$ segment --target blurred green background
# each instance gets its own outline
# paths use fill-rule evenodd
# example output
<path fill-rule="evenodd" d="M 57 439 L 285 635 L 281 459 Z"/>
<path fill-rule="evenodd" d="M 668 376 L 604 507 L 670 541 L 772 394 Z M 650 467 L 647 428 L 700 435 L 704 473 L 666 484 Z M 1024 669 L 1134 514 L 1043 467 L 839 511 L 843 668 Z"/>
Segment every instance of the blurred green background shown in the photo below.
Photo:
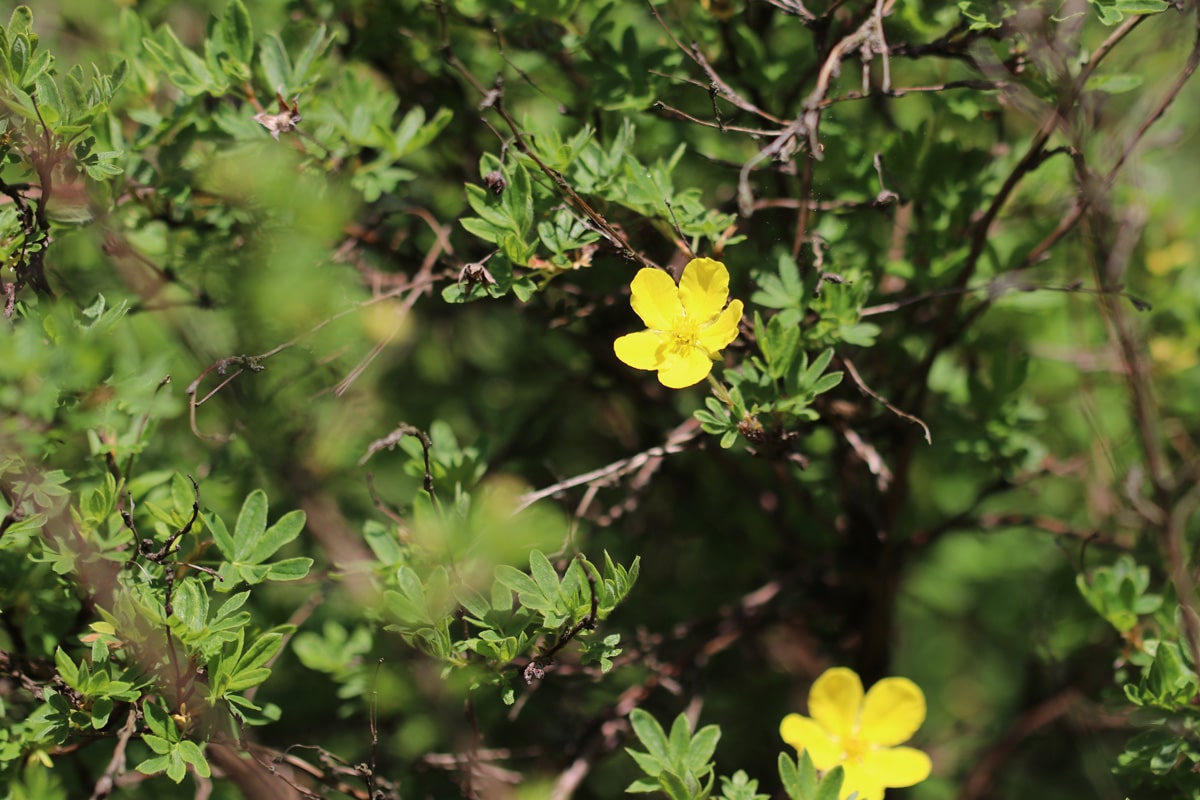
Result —
<path fill-rule="evenodd" d="M 828 665 L 854 666 L 867 681 L 903 674 L 925 689 L 930 714 L 915 743 L 933 756 L 934 777 L 897 797 L 1125 798 L 1130 790 L 1111 770 L 1138 725 L 1121 690 L 1136 643 L 1100 618 L 1076 589 L 1076 576 L 1128 552 L 1165 586 L 1160 534 L 1144 513 L 1147 451 L 1157 451 L 1181 492 L 1194 482 L 1200 340 L 1195 262 L 1197 86 L 1190 82 L 1106 184 L 1103 179 L 1185 66 L 1193 18 L 1175 10 L 1149 17 L 1121 38 L 1080 96 L 1068 96 L 1071 79 L 1112 33 L 1081 3 L 1056 20 L 1046 4 L 1030 4 L 986 35 L 973 35 L 955 3 L 898 3 L 886 19 L 892 87 L 944 87 L 830 103 L 820 122 L 821 161 L 800 154 L 754 171 L 755 215 L 736 218 L 738 170 L 768 142 L 769 123 L 710 95 L 710 79 L 687 53 L 692 41 L 743 100 L 789 122 L 811 92 L 822 53 L 873 5 L 850 2 L 821 30 L 771 3 L 748 2 L 726 21 L 689 1 L 648 4 L 389 0 L 276 0 L 248 5 L 256 38 L 273 33 L 294 58 L 322 25 L 331 47 L 296 94 L 306 137 L 265 137 L 241 88 L 189 97 L 146 54 L 140 38 L 165 23 L 193 50 L 224 2 L 40 2 L 33 25 L 60 68 L 134 62 L 103 136 L 122 154 L 123 176 L 92 191 L 95 220 L 55 228 L 48 261 L 63 332 L 47 347 L 44 331 L 4 326 L 2 447 L 86 482 L 104 468 L 93 437 L 111 436 L 143 475 L 194 474 L 206 508 L 231 521 L 249 490 L 264 487 L 274 513 L 305 509 L 310 527 L 289 552 L 317 558 L 316 578 L 257 590 L 255 619 L 280 624 L 302 608 L 301 629 L 256 698 L 280 706 L 283 719 L 253 734 L 272 748 L 314 744 L 354 765 L 370 757 L 369 707 L 378 715 L 378 769 L 411 797 L 458 796 L 462 781 L 431 754 L 504 749 L 488 797 L 547 797 L 576 757 L 591 767 L 575 798 L 615 798 L 636 774 L 620 747 L 623 691 L 665 723 L 685 708 L 722 727 L 718 771 L 744 769 L 774 793 L 779 719 L 803 708 L 808 685 Z M 601 680 L 566 663 L 507 705 L 485 692 L 463 713 L 470 671 L 450 673 L 385 631 L 342 569 L 371 555 L 362 540 L 367 525 L 393 525 L 377 508 L 364 475 L 406 519 L 422 482 L 409 450 L 362 456 L 401 421 L 432 431 L 443 458 L 439 492 L 541 488 L 658 446 L 703 403 L 703 387 L 674 393 L 615 361 L 611 340 L 638 327 L 625 290 L 638 265 L 603 242 L 587 266 L 551 275 L 517 263 L 538 281 L 535 295 L 446 304 L 440 294 L 494 249 L 459 225 L 483 154 L 515 158 L 516 143 L 463 72 L 488 89 L 503 75 L 504 105 L 537 148 L 590 127 L 604 149 L 633 121 L 632 157 L 647 169 L 687 145 L 667 188 L 729 218 L 741 240 L 696 235 L 691 245 L 729 265 L 733 294 L 763 315 L 762 290 L 796 252 L 797 204 L 814 201 L 798 256 L 807 295 L 797 299 L 806 351 L 835 347 L 837 370 L 849 359 L 870 389 L 928 425 L 933 439 L 846 380 L 814 405 L 819 421 L 776 431 L 778 447 L 721 449 L 710 435 L 618 481 L 565 491 L 532 529 L 512 530 L 503 507 L 470 523 L 490 559 L 524 566 L 526 549 L 572 545 L 594 560 L 643 561 L 638 586 L 603 629 L 621 633 L 625 653 Z M 686 261 L 668 212 L 621 202 L 621 186 L 588 195 L 640 253 L 665 266 Z M 31 655 L 47 656 L 77 625 L 51 590 L 5 601 Z M 1038 165 L 1022 176 L 972 262 L 971 235 L 1056 103 L 1062 119 Z M 200 406 L 191 431 L 185 389 L 218 359 L 266 352 L 293 341 Z M 393 158 L 384 139 L 415 108 L 432 121 L 443 107 L 454 116 L 424 147 Z M 68 323 L 99 296 L 134 310 L 100 337 Z M 1153 417 L 1139 420 L 1117 330 L 1127 330 Z M 1067 234 L 1032 264 L 1024 259 L 1083 198 L 1091 204 Z M 277 89 L 259 60 L 248 84 L 265 107 Z M 860 89 L 858 58 L 852 57 L 830 98 Z M 382 294 L 417 277 L 431 286 L 420 296 Z M 750 334 L 731 349 L 733 365 L 758 353 Z M 1170 630 L 1173 604 L 1138 631 Z M 662 110 L 656 101 L 708 123 L 719 106 L 728 130 Z M 33 582 L 10 561 L 0 582 Z M 812 294 L 818 269 L 838 277 Z M 876 452 L 890 472 L 873 470 L 863 453 Z M 530 166 L 543 198 L 554 185 Z M 85 775 L 106 757 L 82 753 Z M 949 85 L 1002 77 L 1003 86 Z M 768 586 L 762 607 L 743 599 Z M 10 163 L 4 181 L 28 179 Z"/>

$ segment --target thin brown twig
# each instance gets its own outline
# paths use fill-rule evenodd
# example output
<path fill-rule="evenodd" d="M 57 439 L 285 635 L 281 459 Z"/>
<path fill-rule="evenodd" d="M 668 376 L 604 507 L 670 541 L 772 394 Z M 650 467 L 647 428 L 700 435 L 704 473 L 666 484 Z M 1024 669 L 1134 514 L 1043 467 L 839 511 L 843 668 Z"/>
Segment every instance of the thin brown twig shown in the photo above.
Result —
<path fill-rule="evenodd" d="M 818 134 L 823 102 L 828 94 L 831 81 L 840 68 L 843 60 L 856 50 L 862 54 L 865 68 L 872 54 L 879 54 L 887 62 L 889 53 L 882 31 L 882 18 L 890 13 L 895 0 L 876 0 L 872 12 L 860 26 L 837 42 L 826 57 L 818 73 L 816 85 L 804 101 L 801 111 L 774 140 L 745 162 L 739 174 L 737 193 L 739 208 L 743 216 L 750 216 L 753 211 L 754 197 L 749 182 L 750 173 L 760 164 L 769 159 L 790 159 L 801 141 L 806 141 L 810 157 L 820 159 L 820 148 Z M 885 94 L 890 91 L 890 66 L 885 66 L 885 77 L 882 89 Z"/>
<path fill-rule="evenodd" d="M 614 462 L 604 467 L 566 479 L 542 489 L 525 493 L 521 496 L 513 514 L 518 513 L 540 500 L 560 493 L 572 488 L 587 484 L 602 485 L 637 470 L 653 460 L 684 451 L 689 443 L 701 433 L 697 426 L 679 426 L 662 446 L 653 447 L 629 457 Z"/>
<path fill-rule="evenodd" d="M 443 226 L 438 225 L 430 214 L 418 214 L 434 231 L 437 238 L 433 246 L 427 253 L 419 269 L 409 285 L 411 289 L 396 311 L 396 321 L 384 337 L 374 345 L 371 349 L 334 389 L 335 396 L 341 397 L 394 339 L 405 326 L 407 316 L 415 305 L 417 300 L 434 283 L 433 270 L 442 252 L 451 252 L 448 236 Z"/>
<path fill-rule="evenodd" d="M 204 404 L 247 369 L 253 372 L 262 371 L 265 367 L 262 362 L 298 344 L 330 324 L 346 316 L 409 291 L 416 291 L 434 283 L 433 278 L 419 285 L 409 283 L 392 289 L 363 301 L 330 316 L 306 331 L 260 354 L 231 356 L 219 359 L 208 366 L 184 390 L 189 399 L 189 422 L 192 433 L 198 438 L 219 442 L 226 442 L 232 440 L 232 434 L 205 434 L 198 429 L 197 414 L 198 407 Z M 223 376 L 231 365 L 243 365 L 201 398 L 196 397 L 201 385 L 214 371 Z"/>
<path fill-rule="evenodd" d="M 701 52 L 697 44 L 693 43 L 690 48 L 685 46 L 665 22 L 654 3 L 648 0 L 647 5 L 660 26 L 680 51 L 684 53 L 704 71 L 710 83 L 722 96 L 739 109 L 779 124 L 785 124 L 784 120 L 773 115 L 745 99 L 723 80 Z"/>
<path fill-rule="evenodd" d="M 1026 712 L 1009 728 L 1008 732 L 977 759 L 975 765 L 965 780 L 957 800 L 974 800 L 985 797 L 994 785 L 997 774 L 1014 754 L 1022 742 L 1070 712 L 1083 699 L 1076 688 L 1066 688 L 1041 702 Z"/>
<path fill-rule="evenodd" d="M 131 705 L 125 722 L 118 732 L 115 746 L 112 755 L 104 772 L 95 784 L 90 800 L 104 800 L 109 797 L 116 786 L 117 781 L 126 768 L 125 750 L 136 729 L 137 715 L 137 707 Z"/>
<path fill-rule="evenodd" d="M 765 130 L 732 125 L 724 122 L 713 122 L 698 118 L 683 111 L 667 104 L 660 100 L 655 100 L 650 109 L 663 112 L 665 115 L 691 123 L 725 131 L 731 131 L 748 134 L 755 137 L 777 135 L 776 131 Z"/>
<path fill-rule="evenodd" d="M 513 143 L 520 152 L 532 161 L 578 211 L 588 218 L 597 228 L 599 233 L 631 260 L 635 260 L 644 267 L 658 269 L 659 266 L 631 246 L 624 235 L 577 193 L 562 174 L 545 163 L 529 144 L 522 130 L 511 117 L 504 105 L 503 98 L 503 79 L 498 75 L 493 88 L 487 89 L 451 50 L 444 3 L 439 0 L 437 7 L 443 26 L 442 52 L 447 63 L 466 80 L 483 98 L 479 106 L 480 110 L 493 110 L 499 115 L 512 134 Z"/>
<path fill-rule="evenodd" d="M 841 357 L 842 363 L 860 390 L 882 404 L 891 412 L 920 426 L 924 432 L 924 437 L 928 445 L 932 443 L 930 429 L 921 419 L 898 408 L 887 399 L 869 387 L 863 380 L 850 358 Z"/>
<path fill-rule="evenodd" d="M 560 773 L 550 796 L 554 800 L 567 800 L 588 774 L 593 764 L 607 753 L 618 748 L 628 727 L 624 720 L 636 708 L 640 707 L 659 687 L 678 692 L 678 680 L 686 671 L 696 668 L 752 632 L 767 616 L 771 604 L 784 588 L 779 580 L 771 580 L 741 597 L 738 602 L 720 608 L 714 618 L 693 621 L 677 626 L 671 633 L 672 642 L 681 641 L 706 628 L 711 628 L 709 635 L 671 660 L 661 664 L 656 658 L 644 659 L 653 665 L 652 671 L 642 680 L 622 693 L 616 702 L 602 712 L 580 749 L 579 754 L 567 769 Z"/>

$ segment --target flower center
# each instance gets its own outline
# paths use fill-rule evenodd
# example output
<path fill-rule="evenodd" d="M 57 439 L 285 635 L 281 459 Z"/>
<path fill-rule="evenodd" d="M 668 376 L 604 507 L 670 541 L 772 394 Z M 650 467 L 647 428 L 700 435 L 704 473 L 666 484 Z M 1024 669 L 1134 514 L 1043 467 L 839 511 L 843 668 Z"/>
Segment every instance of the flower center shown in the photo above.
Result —
<path fill-rule="evenodd" d="M 843 749 L 844 761 L 856 763 L 860 762 L 871 748 L 870 743 L 859 739 L 857 735 L 852 734 L 839 741 Z"/>
<path fill-rule="evenodd" d="M 669 350 L 674 353 L 685 356 L 698 347 L 699 325 L 684 314 L 675 320 L 670 333 Z"/>

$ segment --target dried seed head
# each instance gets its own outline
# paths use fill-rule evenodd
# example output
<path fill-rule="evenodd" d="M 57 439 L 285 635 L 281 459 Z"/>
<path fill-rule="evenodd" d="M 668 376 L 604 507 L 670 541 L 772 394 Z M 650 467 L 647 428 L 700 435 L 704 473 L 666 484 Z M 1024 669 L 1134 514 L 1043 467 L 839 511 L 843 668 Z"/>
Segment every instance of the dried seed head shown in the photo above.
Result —
<path fill-rule="evenodd" d="M 493 170 L 483 177 L 484 185 L 495 194 L 502 194 L 507 185 L 507 181 L 499 170 Z"/>

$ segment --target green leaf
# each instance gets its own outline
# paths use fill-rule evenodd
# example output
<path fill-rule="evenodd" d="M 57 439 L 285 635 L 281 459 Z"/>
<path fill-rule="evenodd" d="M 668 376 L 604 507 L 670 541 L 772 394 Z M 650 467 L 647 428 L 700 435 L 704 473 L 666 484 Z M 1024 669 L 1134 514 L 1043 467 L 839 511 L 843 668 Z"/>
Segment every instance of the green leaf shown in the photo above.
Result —
<path fill-rule="evenodd" d="M 211 777 L 211 771 L 210 766 L 203 752 L 195 742 L 188 740 L 184 740 L 178 743 L 177 749 L 181 758 L 193 767 L 195 771 L 200 777 L 207 778 Z"/>
<path fill-rule="evenodd" d="M 136 766 L 135 769 L 139 772 L 149 775 L 160 773 L 164 771 L 169 761 L 168 756 L 161 755 L 147 759 Z M 143 737 L 145 741 L 149 737 Z"/>
<path fill-rule="evenodd" d="M 837 765 L 823 776 L 821 780 L 820 785 L 815 795 L 814 800 L 838 800 L 844 780 L 844 770 L 841 765 Z"/>
<path fill-rule="evenodd" d="M 166 773 L 171 780 L 176 783 L 181 783 L 186 774 L 186 764 L 176 748 L 167 754 L 168 762 Z"/>
<path fill-rule="evenodd" d="M 630 784 L 625 790 L 626 793 L 652 793 L 661 791 L 661 785 L 656 776 L 655 779 L 639 779 Z"/>
<path fill-rule="evenodd" d="M 702 775 L 713 769 L 710 763 L 721 735 L 721 729 L 715 725 L 709 725 L 699 730 L 692 738 L 687 757 L 687 767 L 694 775 Z"/>
<path fill-rule="evenodd" d="M 453 118 L 453 114 L 449 109 L 441 108 L 437 111 L 433 119 L 426 123 L 424 110 L 418 106 L 409 111 L 403 118 L 394 135 L 391 145 L 392 157 L 401 158 L 424 147 L 434 140 Z"/>
<path fill-rule="evenodd" d="M 259 563 L 252 556 L 266 528 L 268 502 L 265 493 L 260 489 L 256 489 L 246 497 L 236 522 L 234 534 L 235 549 L 233 556 L 235 561 L 247 563 Z"/>
<path fill-rule="evenodd" d="M 62 99 L 57 84 L 49 73 L 41 73 L 35 80 L 36 97 L 41 116 L 47 124 L 52 126 L 61 121 L 66 121 Z"/>
<path fill-rule="evenodd" d="M 1128 92 L 1138 88 L 1144 83 L 1144 76 L 1125 72 L 1124 74 L 1094 74 L 1089 77 L 1085 85 L 1085 90 L 1092 91 L 1099 91 L 1109 94 L 1118 94 Z"/>
<path fill-rule="evenodd" d="M 207 620 L 209 607 L 209 600 L 206 590 L 199 580 L 189 578 L 178 582 L 173 599 L 174 614 L 191 630 L 200 631 L 204 629 Z"/>
<path fill-rule="evenodd" d="M 479 238 L 485 241 L 493 243 L 498 243 L 505 233 L 505 229 L 498 227 L 493 223 L 481 218 L 473 217 L 465 217 L 459 219 L 459 224 L 470 233 Z"/>
<path fill-rule="evenodd" d="M 649 775 L 656 776 L 668 766 L 649 753 L 644 753 L 627 748 L 627 753 L 632 757 L 641 769 Z M 654 785 L 657 790 L 657 783 Z"/>
<path fill-rule="evenodd" d="M 33 18 L 33 14 L 30 8 L 25 5 L 17 5 L 11 13 L 7 27 L 8 35 L 27 33 L 32 30 Z"/>
<path fill-rule="evenodd" d="M 289 56 L 281 39 L 276 34 L 272 33 L 264 37 L 260 43 L 259 62 L 269 85 L 273 88 L 281 88 L 285 92 L 294 91 L 298 88 L 291 85 L 293 71 Z"/>
<path fill-rule="evenodd" d="M 691 736 L 689 723 L 685 715 L 681 714 L 674 719 L 670 732 L 668 745 L 669 751 L 669 763 L 681 771 L 685 770 L 688 763 Z"/>
<path fill-rule="evenodd" d="M 772 378 L 778 380 L 788 372 L 799 349 L 801 334 L 798 326 L 790 323 L 780 314 L 774 315 L 764 327 L 756 311 L 755 328 L 759 335 L 759 343 L 768 366 L 768 372 Z"/>
<path fill-rule="evenodd" d="M 309 80 L 309 74 L 314 62 L 326 49 L 333 39 L 326 39 L 327 28 L 323 23 L 315 30 L 296 60 L 290 74 L 289 88 L 293 91 L 300 91 Z"/>
<path fill-rule="evenodd" d="M 66 109 L 68 118 L 75 119 L 88 109 L 89 105 L 87 93 L 83 85 L 83 71 L 81 66 L 76 64 L 64 78 Z"/>
<path fill-rule="evenodd" d="M 684 781 L 681 777 L 670 771 L 664 771 L 659 774 L 658 778 L 664 790 L 672 800 L 696 800 L 696 796 L 693 792 L 689 791 Z"/>
<path fill-rule="evenodd" d="M 72 660 L 60 646 L 55 651 L 54 655 L 56 668 L 63 680 L 70 688 L 77 689 L 83 688 L 79 685 L 79 669 Z"/>
<path fill-rule="evenodd" d="M 271 669 L 263 667 L 240 671 L 230 677 L 225 687 L 225 692 L 239 692 L 261 684 L 270 676 Z"/>
<path fill-rule="evenodd" d="M 242 0 L 232 0 L 227 7 L 221 20 L 220 27 L 226 44 L 230 49 L 230 53 L 242 63 L 248 65 L 253 55 L 254 44 L 251 18 Z"/>
<path fill-rule="evenodd" d="M 94 730 L 102 730 L 107 724 L 114 708 L 114 702 L 112 698 L 107 696 L 97 698 L 92 702 L 90 710 L 90 721 Z"/>
<path fill-rule="evenodd" d="M 148 702 L 143 704 L 143 714 L 146 724 L 154 734 L 164 739 L 174 738 L 176 733 L 174 723 L 157 702 L 153 703 Z"/>
<path fill-rule="evenodd" d="M 515 226 L 516 233 L 523 238 L 530 232 L 533 226 L 533 199 L 529 176 L 523 164 L 518 162 L 508 175 L 509 181 L 508 186 L 501 196 L 502 205 L 509 210 L 509 216 Z"/>
<path fill-rule="evenodd" d="M 272 526 L 266 530 L 254 544 L 253 548 L 246 559 L 251 563 L 261 563 L 269 558 L 284 545 L 294 540 L 302 530 L 306 521 L 305 511 L 299 510 L 293 510 L 282 517 Z M 265 512 L 265 494 L 264 497 L 264 514 Z"/>
<path fill-rule="evenodd" d="M 242 564 L 238 565 L 226 565 L 233 566 L 233 572 L 243 580 L 252 585 L 256 585 L 266 579 L 271 569 L 271 565 L 255 565 Z"/>
<path fill-rule="evenodd" d="M 815 792 L 817 788 L 819 779 L 817 771 L 807 750 L 801 752 L 797 765 L 798 783 L 801 790 L 806 797 L 811 797 Z"/>
<path fill-rule="evenodd" d="M 219 623 L 225 623 L 237 619 L 241 615 L 231 616 L 245 604 L 250 595 L 250 591 L 243 591 L 231 596 L 223 603 L 214 616 L 211 625 L 216 628 Z"/>
<path fill-rule="evenodd" d="M 314 560 L 308 557 L 295 557 L 271 563 L 265 576 L 267 580 L 278 581 L 282 582 L 300 580 L 307 576 Z"/>
<path fill-rule="evenodd" d="M 541 594 L 548 599 L 557 600 L 560 596 L 559 577 L 553 566 L 541 551 L 535 549 L 530 553 L 529 560 L 531 574 Z"/>
<path fill-rule="evenodd" d="M 647 748 L 649 754 L 665 765 L 671 763 L 668 741 L 663 729 L 654 717 L 642 709 L 634 709 L 629 716 L 631 725 L 640 742 Z"/>
<path fill-rule="evenodd" d="M 784 791 L 791 800 L 801 800 L 804 796 L 802 791 L 796 764 L 786 752 L 780 752 L 777 761 L 779 774 Z"/>
<path fill-rule="evenodd" d="M 813 395 L 821 394 L 834 388 L 842 382 L 844 372 L 838 371 L 829 373 L 824 375 L 814 383 L 810 390 Z"/>

